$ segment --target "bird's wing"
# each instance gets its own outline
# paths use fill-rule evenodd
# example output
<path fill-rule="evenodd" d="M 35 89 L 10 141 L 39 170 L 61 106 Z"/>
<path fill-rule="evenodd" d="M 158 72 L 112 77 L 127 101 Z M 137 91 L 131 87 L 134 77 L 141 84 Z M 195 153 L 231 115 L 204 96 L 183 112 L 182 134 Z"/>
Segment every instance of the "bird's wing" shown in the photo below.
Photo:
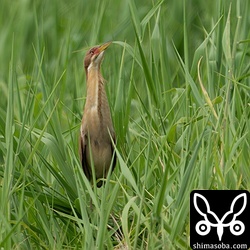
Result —
<path fill-rule="evenodd" d="M 117 157 L 115 152 L 113 151 L 115 150 L 114 145 L 116 145 L 116 136 L 114 130 L 113 132 L 112 130 L 111 135 L 113 142 L 111 142 L 111 146 L 112 152 L 114 155 L 114 157 L 112 167 L 112 171 L 113 171 L 116 165 L 116 159 Z"/>
<path fill-rule="evenodd" d="M 86 176 L 90 181 L 91 178 L 91 174 L 89 169 L 87 165 L 86 154 L 87 135 L 82 133 L 81 131 L 79 142 L 80 145 L 79 146 L 80 161 L 84 172 Z"/>

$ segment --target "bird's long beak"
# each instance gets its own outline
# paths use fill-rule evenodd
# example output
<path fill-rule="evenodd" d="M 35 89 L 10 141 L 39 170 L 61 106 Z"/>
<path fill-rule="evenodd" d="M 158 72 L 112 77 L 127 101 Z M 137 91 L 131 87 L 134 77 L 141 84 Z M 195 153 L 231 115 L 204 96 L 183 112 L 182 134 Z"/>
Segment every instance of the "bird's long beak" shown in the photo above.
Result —
<path fill-rule="evenodd" d="M 103 44 L 98 47 L 98 54 L 107 49 L 112 42 L 112 41 L 108 42 L 107 42 Z"/>

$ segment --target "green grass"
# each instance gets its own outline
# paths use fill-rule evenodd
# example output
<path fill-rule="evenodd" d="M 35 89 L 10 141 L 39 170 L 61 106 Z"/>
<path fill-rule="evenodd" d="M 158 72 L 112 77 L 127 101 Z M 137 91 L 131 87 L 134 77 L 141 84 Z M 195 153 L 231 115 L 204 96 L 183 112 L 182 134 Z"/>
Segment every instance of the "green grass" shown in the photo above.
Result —
<path fill-rule="evenodd" d="M 1 91 L 0 108 L 0 249 L 189 249 L 189 194 L 194 189 L 241 189 L 250 190 L 249 154 L 250 150 L 250 44 L 249 22 L 250 5 L 248 0 L 224 1 L 132 1 L 101 0 L 95 1 L 30 1 L 16 1 L 0 0 L 0 87 Z M 83 66 L 83 58 L 87 48 L 110 40 L 114 41 L 106 53 L 102 68 L 104 77 L 107 81 L 107 92 L 117 136 L 117 154 L 118 164 L 113 174 L 108 176 L 106 185 L 100 189 L 94 188 L 89 184 L 79 164 L 78 149 L 78 140 L 81 117 L 86 95 L 86 87 Z"/>

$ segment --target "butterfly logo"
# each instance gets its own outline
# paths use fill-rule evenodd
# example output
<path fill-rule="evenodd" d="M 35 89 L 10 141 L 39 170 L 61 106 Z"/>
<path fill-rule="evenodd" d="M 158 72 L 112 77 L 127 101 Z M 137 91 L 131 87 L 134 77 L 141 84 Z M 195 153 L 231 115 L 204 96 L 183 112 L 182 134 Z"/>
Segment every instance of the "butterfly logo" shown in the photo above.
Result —
<path fill-rule="evenodd" d="M 236 219 L 243 212 L 246 207 L 247 203 L 247 197 L 246 193 L 240 194 L 234 198 L 231 204 L 230 209 L 223 215 L 220 220 L 217 215 L 212 211 L 211 212 L 210 206 L 206 198 L 202 195 L 196 192 L 193 197 L 193 203 L 196 210 L 203 218 L 203 220 L 201 220 L 196 224 L 195 229 L 198 234 L 202 236 L 208 235 L 212 227 L 217 228 L 217 234 L 220 242 L 221 242 L 225 227 L 229 227 L 231 233 L 236 236 L 243 234 L 245 230 L 245 226 L 242 221 Z M 243 205 L 239 208 L 240 203 L 243 198 Z M 231 217 L 230 223 L 225 221 L 227 220 L 228 222 Z M 197 206 L 199 201 L 200 206 L 201 207 Z"/>

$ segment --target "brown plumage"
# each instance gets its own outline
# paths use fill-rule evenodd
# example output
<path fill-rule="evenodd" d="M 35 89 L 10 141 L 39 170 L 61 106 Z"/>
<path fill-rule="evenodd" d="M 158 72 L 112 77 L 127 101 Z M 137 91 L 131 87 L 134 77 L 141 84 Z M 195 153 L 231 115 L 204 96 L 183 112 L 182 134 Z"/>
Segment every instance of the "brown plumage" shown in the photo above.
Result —
<path fill-rule="evenodd" d="M 87 53 L 84 60 L 84 66 L 86 75 L 87 87 L 87 96 L 81 125 L 80 136 L 80 158 L 83 169 L 86 176 L 90 181 L 93 180 L 91 164 L 93 164 L 96 179 L 105 178 L 107 175 L 114 153 L 114 148 L 112 143 L 112 139 L 115 144 L 116 139 L 107 98 L 104 85 L 104 80 L 100 71 L 100 67 L 103 59 L 104 51 L 111 43 L 111 42 L 90 49 Z M 114 157 L 112 166 L 112 170 L 114 169 L 116 162 L 115 155 Z M 98 181 L 96 186 L 100 187 L 102 185 L 102 181 Z"/>

